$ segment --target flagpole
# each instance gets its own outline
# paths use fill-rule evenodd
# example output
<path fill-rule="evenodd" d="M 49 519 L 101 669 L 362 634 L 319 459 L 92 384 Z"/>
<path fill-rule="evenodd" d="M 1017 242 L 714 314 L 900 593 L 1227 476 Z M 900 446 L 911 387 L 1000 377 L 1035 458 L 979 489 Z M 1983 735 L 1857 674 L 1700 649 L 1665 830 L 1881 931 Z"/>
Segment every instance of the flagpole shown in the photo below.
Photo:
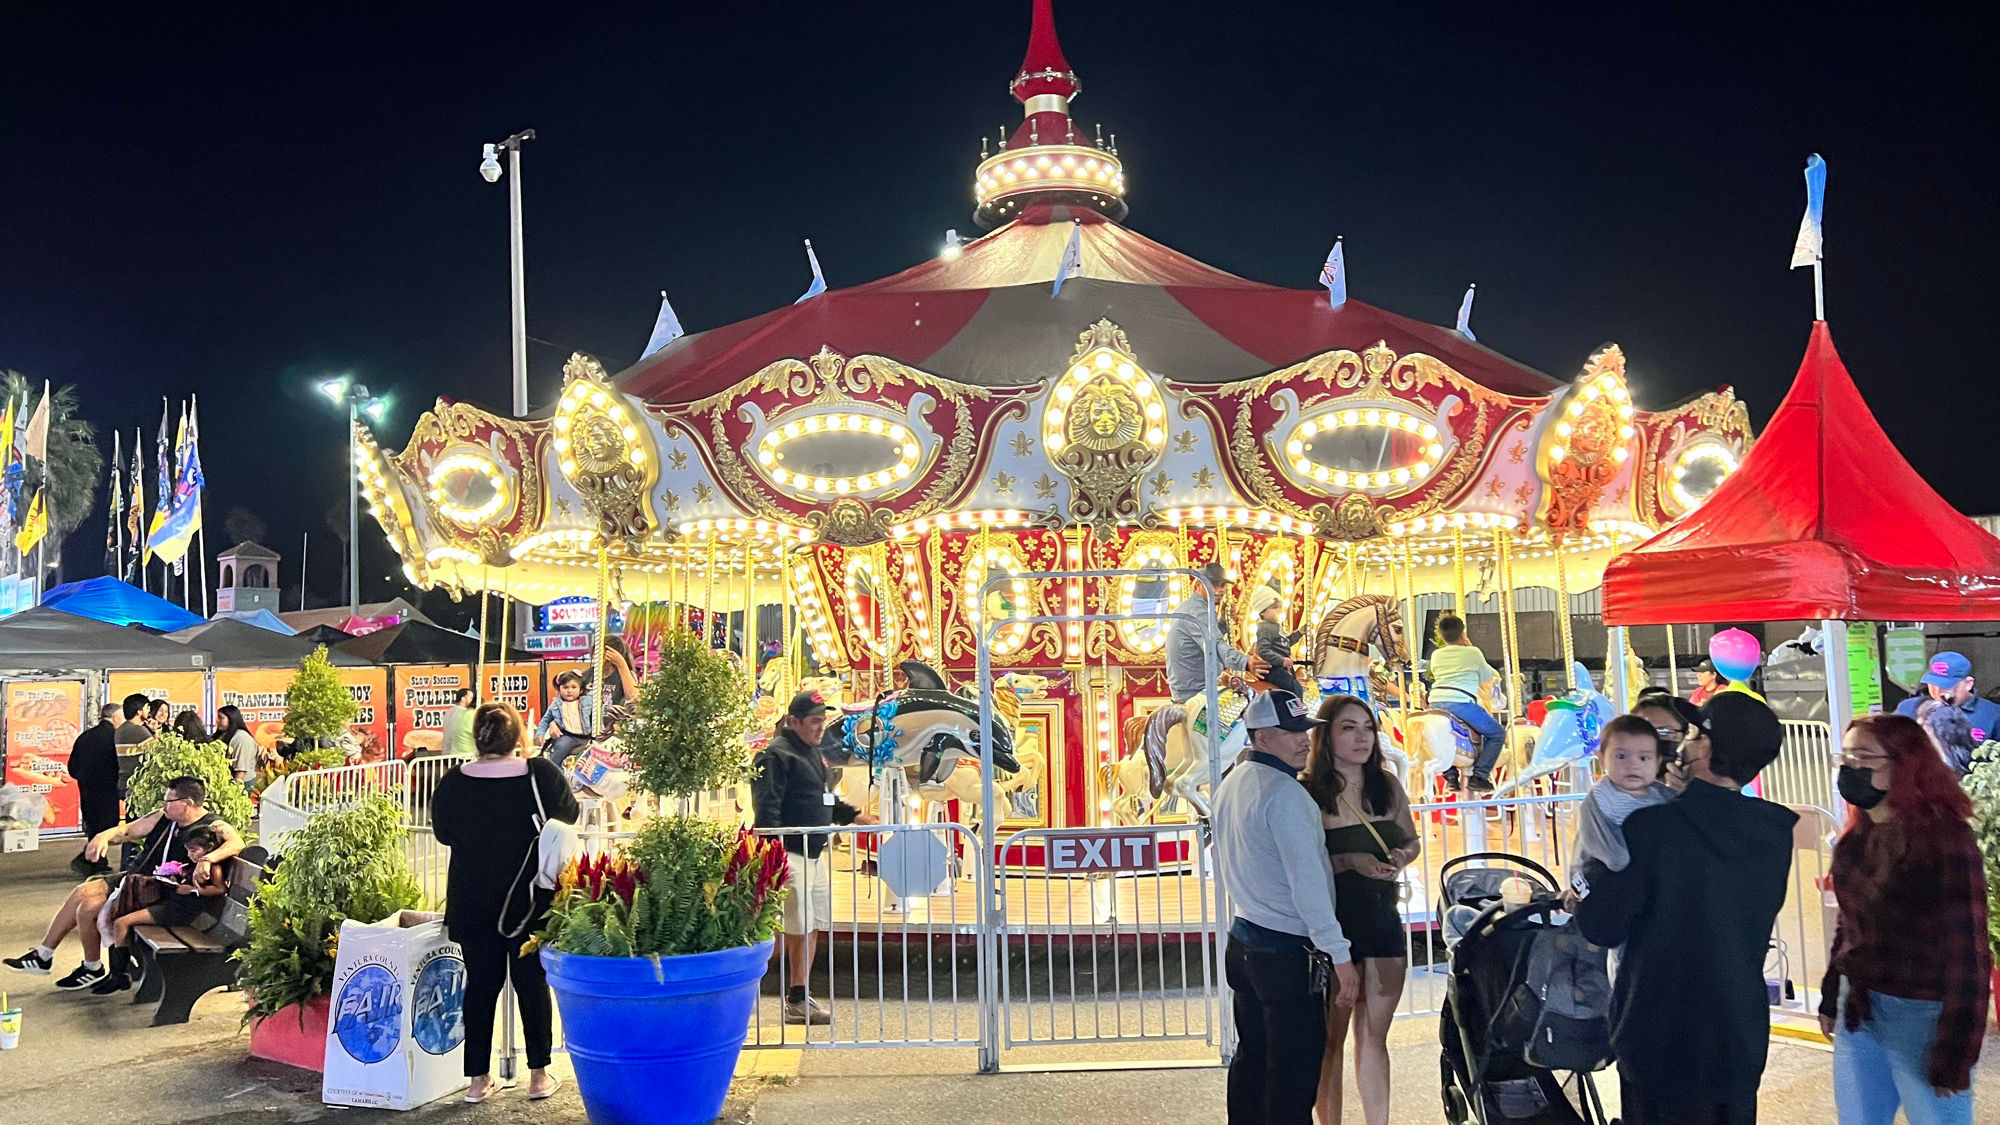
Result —
<path fill-rule="evenodd" d="M 1824 289 L 1823 282 L 1823 259 L 1816 254 L 1813 265 L 1813 271 L 1815 298 L 1815 320 L 1821 322 L 1825 321 Z"/>
<path fill-rule="evenodd" d="M 199 547 L 199 562 L 201 585 L 201 615 L 205 621 L 212 613 L 210 596 L 211 592 L 206 549 L 205 522 L 202 517 L 202 494 L 206 483 L 197 485 L 195 495 L 197 529 L 196 536 Z M 198 395 L 190 393 L 190 453 L 198 467 L 199 463 L 198 445 L 199 441 L 198 410 Z"/>

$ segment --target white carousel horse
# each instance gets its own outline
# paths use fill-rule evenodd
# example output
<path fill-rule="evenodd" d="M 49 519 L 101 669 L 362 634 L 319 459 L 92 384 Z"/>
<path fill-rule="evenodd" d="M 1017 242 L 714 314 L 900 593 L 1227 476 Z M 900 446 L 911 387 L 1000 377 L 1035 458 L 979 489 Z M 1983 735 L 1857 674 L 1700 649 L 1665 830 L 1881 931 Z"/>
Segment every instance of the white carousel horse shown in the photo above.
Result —
<path fill-rule="evenodd" d="M 1210 811 L 1205 791 L 1209 781 L 1208 737 L 1205 716 L 1207 697 L 1204 692 L 1185 704 L 1165 704 L 1148 716 L 1128 720 L 1123 731 L 1126 756 L 1101 768 L 1114 824 L 1139 824 L 1153 818 L 1169 796 L 1182 798 L 1205 823 Z M 1218 752 L 1222 761 L 1233 761 L 1248 745 L 1247 729 L 1240 723 L 1244 697 L 1225 692 L 1218 695 L 1226 724 L 1219 739 Z"/>
<path fill-rule="evenodd" d="M 1414 710 L 1403 725 L 1403 745 L 1422 767 L 1423 777 L 1422 791 L 1428 793 L 1433 789 L 1432 780 L 1456 765 L 1463 773 L 1475 760 L 1478 740 L 1463 723 L 1448 712 L 1430 709 Z M 1538 741 L 1538 728 L 1518 720 L 1505 730 L 1506 747 L 1493 769 L 1496 779 L 1518 773 L 1531 759 Z M 1490 714 L 1500 714 L 1496 690 L 1480 701 Z"/>
<path fill-rule="evenodd" d="M 1388 666 L 1406 665 L 1410 658 L 1398 600 L 1387 595 L 1365 594 L 1341 602 L 1321 618 L 1318 627 L 1312 631 L 1307 660 L 1314 679 L 1307 692 L 1352 694 L 1364 699 L 1378 710 L 1378 738 L 1386 761 L 1407 787 L 1410 761 L 1392 740 L 1377 689 L 1371 648 L 1379 652 L 1382 663 Z"/>
<path fill-rule="evenodd" d="M 1552 775 L 1595 754 L 1599 746 L 1602 726 L 1616 713 L 1611 701 L 1600 692 L 1582 664 L 1573 664 L 1571 675 L 1576 686 L 1565 698 L 1551 703 L 1529 760 L 1512 781 L 1495 789 L 1494 797 L 1503 797 L 1532 783 L 1539 778 Z"/>

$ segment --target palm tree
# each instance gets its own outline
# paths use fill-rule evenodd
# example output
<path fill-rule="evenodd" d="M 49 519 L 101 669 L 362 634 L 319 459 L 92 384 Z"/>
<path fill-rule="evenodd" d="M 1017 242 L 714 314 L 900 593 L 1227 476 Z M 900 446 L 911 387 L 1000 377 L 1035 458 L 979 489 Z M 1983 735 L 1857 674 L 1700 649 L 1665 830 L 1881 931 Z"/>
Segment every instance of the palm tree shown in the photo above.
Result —
<path fill-rule="evenodd" d="M 51 538 L 59 541 L 94 512 L 95 494 L 105 465 L 102 453 L 95 445 L 96 428 L 92 423 L 77 416 L 78 398 L 74 384 L 53 388 L 47 450 Z M 42 388 L 17 371 L 8 370 L 0 374 L 0 402 L 14 401 L 23 427 L 41 398 Z"/>

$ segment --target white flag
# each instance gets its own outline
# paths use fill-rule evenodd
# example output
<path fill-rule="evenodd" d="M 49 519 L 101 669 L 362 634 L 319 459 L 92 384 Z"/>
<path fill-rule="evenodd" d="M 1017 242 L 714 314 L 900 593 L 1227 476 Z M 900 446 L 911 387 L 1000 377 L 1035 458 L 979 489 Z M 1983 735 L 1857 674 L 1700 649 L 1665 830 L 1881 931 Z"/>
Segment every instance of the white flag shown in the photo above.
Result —
<path fill-rule="evenodd" d="M 1470 325 L 1470 318 L 1477 284 L 1471 284 L 1466 291 L 1457 315 L 1456 329 L 1468 339 L 1476 342 L 1476 336 L 1473 332 Z"/>
<path fill-rule="evenodd" d="M 666 291 L 661 290 L 661 307 L 651 336 L 640 360 L 646 359 L 675 339 L 684 335 L 684 331 L 668 300 Z"/>
<path fill-rule="evenodd" d="M 1072 233 L 1064 251 L 1053 285 L 1051 295 L 1052 299 L 1059 294 L 1066 279 L 1081 273 L 1081 224 L 1079 220 L 1073 220 Z"/>
<path fill-rule="evenodd" d="M 816 254 L 809 239 L 804 242 L 812 273 L 812 280 L 807 290 L 794 302 L 797 304 L 824 293 L 827 288 Z"/>
<path fill-rule="evenodd" d="M 1807 188 L 1807 205 L 1796 240 L 1790 267 L 1794 269 L 1813 265 L 1824 259 L 1822 226 L 1826 169 L 1825 162 L 1819 154 L 1811 154 L 1808 159 L 1804 172 Z"/>

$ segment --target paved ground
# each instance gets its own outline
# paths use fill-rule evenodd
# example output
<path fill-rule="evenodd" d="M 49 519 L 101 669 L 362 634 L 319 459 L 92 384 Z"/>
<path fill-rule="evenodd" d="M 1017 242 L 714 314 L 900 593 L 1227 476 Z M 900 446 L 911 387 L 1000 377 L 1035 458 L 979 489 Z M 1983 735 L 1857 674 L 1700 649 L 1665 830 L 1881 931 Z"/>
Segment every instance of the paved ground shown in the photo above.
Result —
<path fill-rule="evenodd" d="M 115 1119 L 222 1125 L 274 1125 L 297 1122 L 383 1123 L 391 1122 L 582 1123 L 586 1119 L 572 1085 L 550 1101 L 531 1105 L 512 1090 L 477 1108 L 449 1101 L 407 1114 L 328 1107 L 320 1104 L 318 1075 L 248 1058 L 247 1035 L 238 1031 L 240 996 L 216 993 L 199 1005 L 193 1022 L 177 1028 L 149 1028 L 148 1014 L 120 997 L 99 1000 L 55 992 L 47 979 L 0 972 L 0 984 L 26 1012 L 21 1048 L 0 1056 L 0 1118 L 7 1125 L 66 1125 Z M 1224 1117 L 1224 1078 L 1218 1068 L 1137 1069 L 1147 1060 L 1196 1054 L 1198 1044 L 1183 1050 L 1104 1052 L 1103 1061 L 1132 1069 L 1008 1073 L 978 1077 L 971 1050 L 750 1052 L 727 1120 L 762 1125 L 817 1125 L 866 1120 L 880 1125 L 1075 1120 L 1212 1123 Z M 0 950 L 10 956 L 35 943 L 50 913 L 70 888 L 67 847 L 0 857 Z M 1762 1101 L 1766 1122 L 1831 1122 L 1829 1056 L 1823 1048 L 1782 1042 L 1774 1045 Z M 1434 1022 L 1419 1018 L 1398 1022 L 1392 1039 L 1397 1091 L 1394 1122 L 1440 1122 Z M 1978 1078 L 1982 1108 L 2000 1105 L 2000 1049 L 1990 1050 Z M 60 950 L 58 972 L 66 972 L 76 961 L 74 946 Z M 1615 1106 L 1615 1081 L 1603 1091 Z"/>

